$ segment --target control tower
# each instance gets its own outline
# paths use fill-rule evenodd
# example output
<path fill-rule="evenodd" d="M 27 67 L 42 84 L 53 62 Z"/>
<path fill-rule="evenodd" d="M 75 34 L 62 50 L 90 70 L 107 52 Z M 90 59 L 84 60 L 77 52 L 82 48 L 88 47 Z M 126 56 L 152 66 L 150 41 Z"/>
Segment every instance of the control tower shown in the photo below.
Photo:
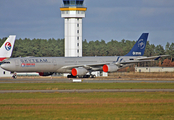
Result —
<path fill-rule="evenodd" d="M 60 8 L 61 12 L 61 17 L 65 18 L 64 19 L 64 26 L 65 44 L 65 57 L 82 57 L 82 18 L 86 17 L 85 16 L 85 12 L 87 9 L 88 8 L 84 7 L 84 0 L 63 0 L 63 6 Z"/>

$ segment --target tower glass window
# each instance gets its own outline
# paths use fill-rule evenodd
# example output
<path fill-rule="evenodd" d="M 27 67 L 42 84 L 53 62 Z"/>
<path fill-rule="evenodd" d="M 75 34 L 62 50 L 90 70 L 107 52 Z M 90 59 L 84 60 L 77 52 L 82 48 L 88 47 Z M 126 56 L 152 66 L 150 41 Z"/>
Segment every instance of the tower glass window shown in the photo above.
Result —
<path fill-rule="evenodd" d="M 83 6 L 83 4 L 84 0 L 63 0 L 64 5 L 67 6 Z"/>

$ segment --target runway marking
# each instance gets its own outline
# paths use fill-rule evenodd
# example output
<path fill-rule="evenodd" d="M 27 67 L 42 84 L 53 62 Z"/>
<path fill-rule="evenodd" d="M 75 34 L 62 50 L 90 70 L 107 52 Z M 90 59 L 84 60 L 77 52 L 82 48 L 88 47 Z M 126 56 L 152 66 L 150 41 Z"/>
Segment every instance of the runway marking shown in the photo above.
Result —
<path fill-rule="evenodd" d="M 73 92 L 82 93 L 99 92 L 174 92 L 174 89 L 91 89 L 89 90 L 0 90 L 0 93 L 57 93 L 55 92 L 60 93 L 75 93 Z"/>

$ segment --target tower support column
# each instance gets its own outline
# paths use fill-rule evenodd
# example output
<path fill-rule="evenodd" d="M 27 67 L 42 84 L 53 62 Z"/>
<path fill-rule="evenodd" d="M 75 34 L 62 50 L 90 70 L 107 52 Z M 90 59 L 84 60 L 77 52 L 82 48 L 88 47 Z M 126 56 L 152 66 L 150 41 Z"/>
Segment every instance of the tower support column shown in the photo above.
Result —
<path fill-rule="evenodd" d="M 64 28 L 65 40 L 65 57 L 82 57 L 82 18 L 65 18 L 64 22 L 65 24 Z"/>
<path fill-rule="evenodd" d="M 63 0 L 65 6 L 60 8 L 61 12 L 61 17 L 65 18 L 64 19 L 64 27 L 65 45 L 65 57 L 82 57 L 82 20 L 85 16 L 85 10 L 86 12 L 87 8 L 83 7 L 83 0 Z"/>

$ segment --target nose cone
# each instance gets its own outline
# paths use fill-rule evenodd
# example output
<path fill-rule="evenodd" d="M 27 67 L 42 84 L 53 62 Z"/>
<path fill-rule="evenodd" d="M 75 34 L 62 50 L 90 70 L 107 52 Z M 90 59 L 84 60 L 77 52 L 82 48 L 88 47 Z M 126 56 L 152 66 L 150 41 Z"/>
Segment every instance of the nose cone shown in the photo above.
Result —
<path fill-rule="evenodd" d="M 11 66 L 8 64 L 1 64 L 1 68 L 5 70 L 10 71 Z"/>

